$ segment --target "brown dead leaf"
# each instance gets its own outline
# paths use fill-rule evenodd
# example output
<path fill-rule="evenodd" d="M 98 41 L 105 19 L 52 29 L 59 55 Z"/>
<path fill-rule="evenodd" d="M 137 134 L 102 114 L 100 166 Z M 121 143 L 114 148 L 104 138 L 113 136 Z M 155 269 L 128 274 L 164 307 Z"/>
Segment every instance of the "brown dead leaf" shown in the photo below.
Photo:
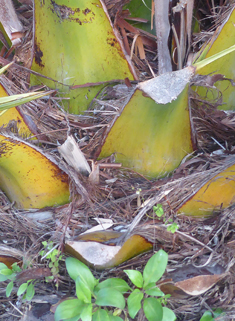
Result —
<path fill-rule="evenodd" d="M 175 297 L 179 298 L 183 298 L 187 295 L 196 296 L 200 295 L 204 293 L 215 285 L 215 284 L 226 276 L 227 276 L 223 267 L 217 264 L 217 265 L 210 267 L 196 268 L 195 266 L 191 265 L 184 266 L 171 272 L 167 276 L 168 280 L 162 281 L 159 285 L 160 289 L 165 293 L 170 294 Z"/>
<path fill-rule="evenodd" d="M 197 276 L 187 280 L 175 283 L 175 286 L 182 290 L 186 293 L 192 296 L 196 296 L 202 294 L 211 288 L 219 281 L 227 275 L 225 272 L 224 274 L 214 275 L 207 275 Z"/>
<path fill-rule="evenodd" d="M 192 85 L 199 86 L 206 86 L 204 87 L 212 88 L 217 81 L 221 81 L 225 80 L 230 81 L 231 85 L 234 86 L 234 84 L 233 79 L 227 78 L 225 78 L 225 76 L 221 74 L 215 74 L 211 75 L 196 75 L 192 78 L 191 83 L 192 81 Z"/>
<path fill-rule="evenodd" d="M 166 283 L 159 285 L 160 290 L 164 293 L 166 294 L 170 294 L 173 297 L 175 297 L 179 299 L 183 299 L 187 297 L 188 297 L 188 293 L 187 295 L 183 290 L 182 291 L 179 287 L 175 286 L 173 282 L 170 282 Z"/>
<path fill-rule="evenodd" d="M 136 40 L 136 46 L 138 49 L 139 55 L 142 60 L 146 58 L 145 53 L 145 52 L 141 36 L 138 36 Z"/>
<path fill-rule="evenodd" d="M 89 176 L 89 181 L 93 184 L 99 184 L 99 164 L 95 163 L 92 159 L 92 170 Z"/>
<path fill-rule="evenodd" d="M 42 279 L 49 276 L 52 276 L 51 270 L 48 268 L 31 268 L 33 269 L 28 269 L 21 272 L 17 274 L 16 279 L 16 281 L 20 283 L 21 284 L 27 282 L 28 280 L 35 279 Z"/>

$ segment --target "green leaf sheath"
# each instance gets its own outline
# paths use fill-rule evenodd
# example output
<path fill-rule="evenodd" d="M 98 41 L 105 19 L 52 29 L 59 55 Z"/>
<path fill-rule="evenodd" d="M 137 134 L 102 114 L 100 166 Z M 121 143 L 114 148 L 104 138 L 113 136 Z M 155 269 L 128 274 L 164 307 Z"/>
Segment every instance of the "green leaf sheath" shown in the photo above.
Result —
<path fill-rule="evenodd" d="M 0 111 L 24 104 L 31 101 L 42 97 L 48 95 L 48 92 L 33 92 L 29 93 L 14 95 L 0 98 Z"/>

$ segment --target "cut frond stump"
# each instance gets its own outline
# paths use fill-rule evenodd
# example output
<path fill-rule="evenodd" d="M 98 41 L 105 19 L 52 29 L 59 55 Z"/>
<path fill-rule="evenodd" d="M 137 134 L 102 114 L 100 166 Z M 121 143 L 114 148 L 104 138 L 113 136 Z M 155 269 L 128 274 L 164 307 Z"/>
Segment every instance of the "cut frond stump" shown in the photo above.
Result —
<path fill-rule="evenodd" d="M 180 163 L 185 156 L 193 151 L 193 146 L 191 134 L 190 115 L 188 104 L 188 83 L 193 75 L 194 69 L 189 67 L 186 69 L 162 75 L 146 82 L 140 83 L 128 102 L 106 136 L 99 158 L 103 158 L 114 154 L 116 162 L 122 163 L 123 166 L 134 170 L 151 178 L 161 177 L 165 176 L 174 170 Z"/>

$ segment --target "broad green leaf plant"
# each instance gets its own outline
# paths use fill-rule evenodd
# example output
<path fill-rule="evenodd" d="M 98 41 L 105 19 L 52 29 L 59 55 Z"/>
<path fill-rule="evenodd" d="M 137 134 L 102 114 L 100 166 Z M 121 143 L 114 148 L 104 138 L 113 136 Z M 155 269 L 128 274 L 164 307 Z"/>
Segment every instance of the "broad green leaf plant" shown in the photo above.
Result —
<path fill-rule="evenodd" d="M 169 296 L 164 294 L 155 284 L 162 276 L 166 268 L 168 257 L 166 251 L 160 250 L 151 257 L 144 268 L 143 274 L 136 270 L 124 270 L 133 285 L 131 288 L 125 280 L 118 278 L 110 278 L 100 282 L 93 275 L 87 266 L 75 258 L 70 257 L 66 259 L 66 267 L 70 276 L 75 282 L 77 298 L 69 298 L 58 305 L 55 314 L 55 321 L 65 320 L 76 321 L 80 320 L 85 321 L 115 321 L 124 320 L 120 317 L 123 312 L 126 317 L 128 315 L 134 319 L 139 311 L 143 308 L 144 314 L 149 321 L 175 321 L 176 317 L 173 311 L 163 305 Z"/>

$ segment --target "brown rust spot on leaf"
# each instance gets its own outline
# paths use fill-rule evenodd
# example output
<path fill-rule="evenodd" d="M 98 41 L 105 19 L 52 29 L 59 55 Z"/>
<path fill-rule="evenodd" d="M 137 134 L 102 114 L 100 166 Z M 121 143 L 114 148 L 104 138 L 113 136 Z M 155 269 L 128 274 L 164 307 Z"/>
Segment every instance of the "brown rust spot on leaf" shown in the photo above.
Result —
<path fill-rule="evenodd" d="M 113 47 L 116 45 L 117 41 L 115 38 L 107 38 L 107 43 Z"/>
<path fill-rule="evenodd" d="M 65 173 L 53 163 L 52 164 L 53 166 L 52 171 L 53 169 L 53 173 L 52 177 L 54 177 L 54 178 L 59 180 L 63 183 L 69 184 L 69 179 L 67 174 Z"/>
<path fill-rule="evenodd" d="M 87 8 L 86 9 L 82 11 L 84 15 L 86 15 L 91 12 L 91 10 Z"/>
<path fill-rule="evenodd" d="M 59 5 L 54 2 L 56 1 L 51 0 L 51 3 L 53 7 L 52 12 L 55 12 L 58 17 L 62 20 L 68 19 L 69 20 L 71 19 L 70 16 L 75 14 L 75 11 L 71 8 L 67 6 L 63 5 Z"/>
<path fill-rule="evenodd" d="M 121 49 L 120 45 L 113 32 L 108 32 L 109 36 L 106 40 L 107 44 L 114 48 L 116 48 L 116 49 L 121 57 L 126 60 L 126 58 L 122 50 Z"/>
<path fill-rule="evenodd" d="M 44 63 L 43 65 L 42 60 L 41 58 L 43 57 L 43 53 L 40 49 L 39 44 L 38 46 L 35 42 L 35 63 L 39 65 L 40 67 L 44 67 Z"/>
<path fill-rule="evenodd" d="M 60 22 L 65 21 L 63 20 L 73 21 L 81 25 L 85 23 L 91 23 L 94 19 L 95 14 L 91 9 L 87 8 L 81 11 L 81 9 L 79 8 L 73 8 L 63 5 L 59 5 L 53 0 L 51 0 L 51 4 L 52 6 L 51 11 L 57 15 L 60 20 Z M 85 17 L 82 18 L 81 15 L 82 13 Z M 85 16 L 90 15 L 87 17 Z"/>

